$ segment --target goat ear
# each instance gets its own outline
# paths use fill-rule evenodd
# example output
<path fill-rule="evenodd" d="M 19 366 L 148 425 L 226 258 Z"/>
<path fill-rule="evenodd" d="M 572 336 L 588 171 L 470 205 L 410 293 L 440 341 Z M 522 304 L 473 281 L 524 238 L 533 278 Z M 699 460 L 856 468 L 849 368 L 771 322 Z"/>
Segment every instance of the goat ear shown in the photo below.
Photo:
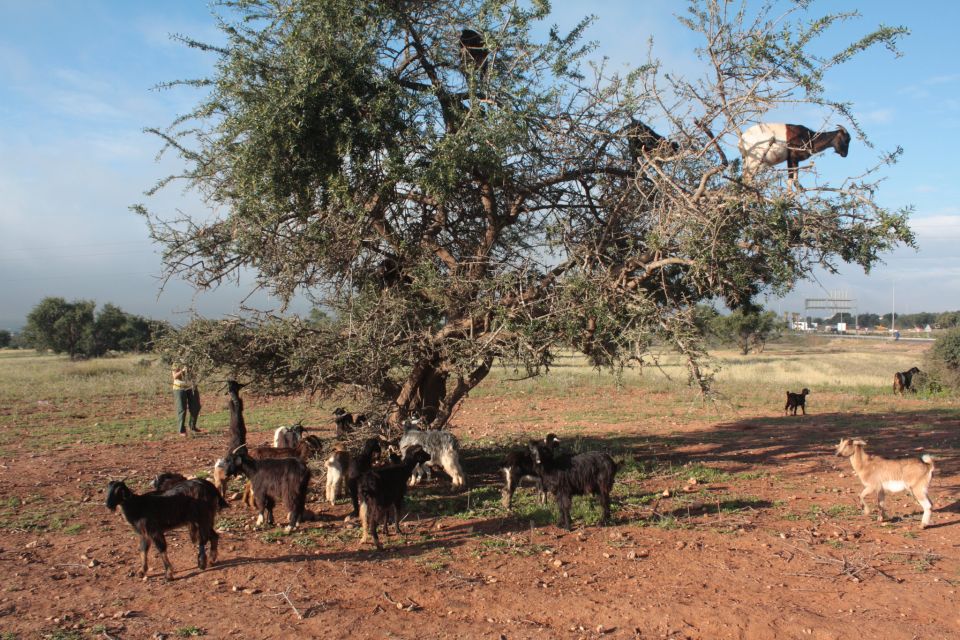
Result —
<path fill-rule="evenodd" d="M 860 439 L 852 440 L 852 444 L 855 446 L 866 446 L 867 444 L 864 440 Z"/>

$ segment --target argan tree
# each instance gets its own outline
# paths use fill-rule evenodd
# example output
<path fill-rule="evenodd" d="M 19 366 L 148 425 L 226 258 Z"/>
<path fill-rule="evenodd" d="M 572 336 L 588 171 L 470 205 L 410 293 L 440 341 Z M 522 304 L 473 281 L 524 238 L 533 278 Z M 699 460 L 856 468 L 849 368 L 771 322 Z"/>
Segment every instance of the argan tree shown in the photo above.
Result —
<path fill-rule="evenodd" d="M 777 16 L 771 3 L 753 8 L 719 0 L 694 1 L 680 20 L 703 38 L 700 77 L 666 75 L 653 59 L 620 76 L 585 61 L 592 47 L 581 42 L 589 20 L 564 35 L 553 29 L 538 39 L 536 26 L 550 16 L 547 0 L 246 0 L 222 4 L 219 20 L 227 41 L 221 47 L 182 39 L 218 58 L 212 78 L 185 82 L 205 92 L 195 109 L 157 133 L 185 163 L 178 180 L 202 194 L 211 209 L 172 216 L 138 206 L 163 249 L 169 277 L 182 277 L 205 289 L 252 271 L 259 285 L 287 301 L 300 292 L 329 313 L 323 322 L 253 315 L 228 321 L 194 321 L 167 345 L 201 372 L 220 367 L 276 391 L 328 391 L 344 384 L 367 390 L 393 422 L 417 409 L 441 427 L 459 402 L 500 362 L 537 374 L 549 366 L 558 350 L 574 349 L 613 369 L 642 358 L 653 343 L 669 345 L 687 357 L 691 379 L 705 391 L 711 377 L 693 315 L 697 301 L 716 299 L 735 309 L 764 293 L 785 291 L 815 268 L 853 261 L 867 270 L 892 245 L 912 242 L 905 211 L 892 212 L 877 204 L 875 170 L 841 165 L 859 176 L 839 181 L 816 180 L 804 169 L 805 191 L 787 191 L 780 171 L 769 170 L 745 182 L 731 153 L 740 131 L 778 107 L 802 104 L 817 109 L 823 121 L 842 119 L 856 134 L 861 153 L 867 140 L 844 103 L 827 99 L 822 81 L 831 68 L 876 45 L 894 49 L 903 29 L 881 28 L 835 53 L 825 52 L 820 36 L 853 14 L 809 18 L 806 1 Z M 653 124 L 667 139 L 658 143 L 640 123 Z"/>

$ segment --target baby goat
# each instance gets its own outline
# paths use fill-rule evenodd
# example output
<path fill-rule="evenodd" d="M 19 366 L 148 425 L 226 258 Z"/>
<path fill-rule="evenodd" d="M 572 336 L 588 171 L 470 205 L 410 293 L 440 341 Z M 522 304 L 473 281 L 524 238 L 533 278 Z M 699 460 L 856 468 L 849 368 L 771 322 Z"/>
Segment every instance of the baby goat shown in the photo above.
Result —
<path fill-rule="evenodd" d="M 916 367 L 913 367 L 906 371 L 895 373 L 893 385 L 893 390 L 895 394 L 898 393 L 903 394 L 905 390 L 909 390 L 913 391 L 912 382 L 914 375 L 919 374 L 920 370 Z"/>
<path fill-rule="evenodd" d="M 370 438 L 365 441 L 360 453 L 350 459 L 346 474 L 346 483 L 350 494 L 353 507 L 353 511 L 347 516 L 347 520 L 359 516 L 359 504 L 358 481 L 362 474 L 370 470 L 373 465 L 373 459 L 381 454 L 381 445 L 379 439 L 375 438 Z"/>
<path fill-rule="evenodd" d="M 296 447 L 303 437 L 304 429 L 301 421 L 292 425 L 279 427 L 275 430 L 273 444 L 274 448 L 292 448 Z"/>
<path fill-rule="evenodd" d="M 849 457 L 854 470 L 865 487 L 858 498 L 866 516 L 871 512 L 864 499 L 873 493 L 877 494 L 879 512 L 878 519 L 881 523 L 884 519 L 884 492 L 897 493 L 906 490 L 916 499 L 923 509 L 922 527 L 929 526 L 932 509 L 932 504 L 928 497 L 928 491 L 934 470 L 933 458 L 926 454 L 922 456 L 921 461 L 914 459 L 889 460 L 867 454 L 864 449 L 866 443 L 861 440 L 841 439 L 835 454 L 840 457 Z"/>
<path fill-rule="evenodd" d="M 360 517 L 362 533 L 361 547 L 371 535 L 378 550 L 383 548 L 377 532 L 378 526 L 383 524 L 385 532 L 389 533 L 389 525 L 392 519 L 398 534 L 401 533 L 399 515 L 402 508 L 409 478 L 417 466 L 426 463 L 431 457 L 418 445 L 411 445 L 407 450 L 401 463 L 387 465 L 369 470 L 359 478 L 358 487 L 361 502 Z"/>
<path fill-rule="evenodd" d="M 532 456 L 529 447 L 515 450 L 508 453 L 501 468 L 504 474 L 505 484 L 502 490 L 502 507 L 510 510 L 514 492 L 523 480 L 528 479 L 534 482 L 538 491 L 541 506 L 546 503 L 546 493 L 539 478 L 536 473 Z M 559 442 L 559 438 L 555 434 L 551 433 L 544 438 L 543 443 L 553 451 Z M 535 444 L 534 440 L 529 444 Z"/>
<path fill-rule="evenodd" d="M 325 496 L 327 500 L 331 505 L 335 504 L 338 494 L 345 489 L 346 479 L 346 475 L 349 470 L 351 459 L 349 452 L 339 447 L 334 449 L 324 464 L 326 471 Z"/>
<path fill-rule="evenodd" d="M 786 392 L 786 403 L 784 408 L 785 414 L 789 414 L 792 409 L 792 415 L 796 417 L 798 408 L 802 410 L 802 414 L 805 415 L 805 401 L 806 397 L 810 392 L 808 388 L 803 388 L 800 393 Z"/>
<path fill-rule="evenodd" d="M 536 473 L 540 478 L 546 491 L 554 495 L 560 512 L 558 525 L 566 529 L 571 529 L 570 511 L 572 503 L 572 496 L 592 494 L 599 497 L 602 509 L 601 525 L 607 523 L 610 518 L 610 496 L 618 466 L 608 454 L 600 452 L 586 452 L 567 459 L 554 459 L 552 450 L 544 444 L 534 443 L 529 446 Z"/>
<path fill-rule="evenodd" d="M 459 445 L 455 436 L 451 432 L 440 430 L 420 430 L 413 421 L 408 421 L 404 427 L 405 431 L 399 442 L 401 456 L 406 457 L 406 450 L 415 445 L 422 447 L 430 456 L 430 461 L 428 465 L 422 465 L 416 469 L 410 480 L 411 485 L 416 484 L 425 476 L 429 476 L 429 468 L 435 466 L 441 467 L 452 479 L 452 485 L 455 490 L 463 487 L 465 483 L 465 477 L 459 459 Z"/>
<path fill-rule="evenodd" d="M 303 520 L 308 486 L 311 476 L 309 469 L 302 461 L 296 458 L 268 459 L 256 460 L 246 453 L 246 447 L 242 447 L 227 459 L 227 472 L 230 477 L 241 472 L 247 477 L 251 484 L 255 508 L 259 513 L 256 525 L 263 524 L 264 520 L 271 525 L 274 525 L 273 508 L 277 502 L 282 500 L 288 512 L 288 526 L 294 528 Z"/>
<path fill-rule="evenodd" d="M 173 580 L 173 568 L 166 554 L 167 547 L 164 532 L 185 525 L 189 526 L 191 541 L 198 544 L 198 568 L 204 570 L 207 566 L 206 543 L 210 543 L 210 564 L 215 563 L 217 558 L 218 535 L 214 529 L 214 521 L 217 509 L 208 502 L 182 493 L 151 493 L 140 495 L 135 494 L 121 481 L 111 481 L 107 487 L 106 507 L 114 512 L 119 505 L 126 520 L 140 536 L 141 569 L 137 574 L 146 581 L 148 566 L 147 557 L 151 542 L 155 545 L 164 565 L 166 580 Z"/>

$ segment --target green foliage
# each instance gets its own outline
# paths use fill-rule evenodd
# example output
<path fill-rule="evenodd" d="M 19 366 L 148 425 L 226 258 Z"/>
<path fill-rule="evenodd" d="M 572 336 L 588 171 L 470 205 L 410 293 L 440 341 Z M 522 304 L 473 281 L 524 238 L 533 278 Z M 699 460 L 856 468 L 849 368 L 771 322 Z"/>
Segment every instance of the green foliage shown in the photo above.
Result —
<path fill-rule="evenodd" d="M 919 392 L 926 394 L 933 394 L 946 390 L 955 393 L 960 392 L 960 327 L 954 327 L 938 338 L 931 349 L 927 353 L 921 375 L 915 376 L 913 380 L 913 387 Z"/>
<path fill-rule="evenodd" d="M 718 315 L 712 319 L 710 326 L 711 332 L 723 342 L 736 344 L 743 355 L 749 354 L 751 350 L 761 353 L 767 341 L 778 334 L 782 329 L 782 325 L 775 313 L 754 307 L 742 307 L 725 316 Z"/>
<path fill-rule="evenodd" d="M 4 330 L 0 330 L 0 348 L 4 348 L 10 346 L 12 341 L 12 335 L 10 331 Z"/>
<path fill-rule="evenodd" d="M 76 301 L 69 303 L 62 298 L 48 297 L 37 304 L 27 317 L 27 323 L 23 333 L 25 343 L 35 349 L 67 354 L 73 358 L 102 356 L 109 351 L 144 351 L 149 349 L 156 334 L 163 329 L 163 325 L 125 312 L 108 302 L 95 316 L 95 303 L 91 301 Z"/>
<path fill-rule="evenodd" d="M 723 152 L 744 128 L 780 105 L 812 105 L 819 120 L 838 116 L 862 135 L 847 105 L 826 97 L 826 72 L 875 45 L 895 49 L 905 29 L 882 27 L 831 53 L 825 49 L 830 27 L 855 15 L 809 16 L 807 3 L 796 3 L 781 17 L 766 3 L 755 15 L 718 0 L 693 1 L 683 21 L 702 42 L 703 77 L 661 76 L 655 59 L 621 76 L 583 68 L 585 19 L 564 35 L 554 29 L 541 39 L 538 24 L 549 18 L 549 2 L 506 3 L 501 0 L 440 0 L 424 3 L 347 0 L 246 0 L 224 4 L 219 21 L 228 43 L 216 47 L 185 38 L 184 43 L 217 57 L 211 78 L 183 83 L 204 89 L 195 108 L 167 128 L 152 130 L 184 161 L 184 170 L 156 186 L 180 179 L 201 192 L 218 213 L 179 214 L 170 220 L 139 205 L 155 239 L 164 245 L 167 272 L 207 289 L 252 268 L 260 284 L 286 301 L 299 291 L 311 292 L 330 317 L 307 322 L 271 317 L 192 325 L 166 347 L 199 372 L 219 366 L 269 389 L 332 392 L 342 385 L 363 389 L 397 419 L 416 409 L 441 425 L 498 360 L 534 376 L 549 369 L 559 351 L 574 349 L 615 372 L 648 354 L 652 344 L 667 344 L 686 358 L 689 379 L 705 392 L 712 377 L 695 309 L 706 299 L 741 308 L 764 292 L 784 292 L 819 266 L 831 270 L 842 260 L 869 269 L 883 252 L 914 239 L 906 223 L 909 210 L 890 211 L 876 202 L 876 169 L 851 168 L 851 174 L 870 176 L 798 192 L 785 189 L 772 171 L 748 185 Z M 668 123 L 677 149 L 642 150 L 630 125 L 637 119 Z M 466 24 L 483 35 L 488 56 L 478 64 L 456 38 Z M 749 333 L 748 346 L 763 344 L 763 326 Z M 895 153 L 878 160 L 879 165 L 896 161 Z"/>

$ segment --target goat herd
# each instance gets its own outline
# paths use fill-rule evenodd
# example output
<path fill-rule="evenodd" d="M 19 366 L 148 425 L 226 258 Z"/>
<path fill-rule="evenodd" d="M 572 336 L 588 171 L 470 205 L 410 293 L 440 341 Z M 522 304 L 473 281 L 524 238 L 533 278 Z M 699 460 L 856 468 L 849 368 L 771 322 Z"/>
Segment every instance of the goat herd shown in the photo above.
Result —
<path fill-rule="evenodd" d="M 317 436 L 304 436 L 302 424 L 276 429 L 273 446 L 248 447 L 239 382 L 227 382 L 230 412 L 229 445 L 225 456 L 215 462 L 212 481 L 163 472 L 153 480 L 153 491 L 137 496 L 121 481 L 109 482 L 105 505 L 113 512 L 119 505 L 126 520 L 140 536 L 141 567 L 138 575 L 146 579 L 149 547 L 154 544 L 163 562 L 167 579 L 173 579 L 173 570 L 166 553 L 165 531 L 187 525 L 192 543 L 198 546 L 198 567 L 202 570 L 217 559 L 218 535 L 213 525 L 218 511 L 228 505 L 225 499 L 228 478 L 239 474 L 246 477 L 242 501 L 258 513 L 257 524 L 274 524 L 273 507 L 281 501 L 288 515 L 288 527 L 293 528 L 306 518 L 305 504 L 312 473 L 306 463 L 325 448 Z M 326 476 L 325 499 L 333 505 L 340 493 L 349 493 L 353 509 L 347 520 L 359 517 L 362 532 L 361 547 L 371 536 L 377 549 L 383 549 L 377 532 L 381 525 L 388 533 L 391 522 L 398 534 L 406 489 L 430 474 L 432 466 L 444 469 L 456 490 L 466 485 L 456 437 L 448 431 L 421 429 L 417 421 L 409 419 L 397 444 L 388 444 L 381 436 L 368 438 L 354 454 L 341 444 L 335 445 L 325 461 Z M 560 452 L 558 436 L 552 434 L 508 454 L 501 465 L 505 482 L 502 492 L 502 507 L 510 509 L 513 495 L 523 478 L 535 482 L 543 505 L 548 492 L 554 496 L 559 512 L 559 525 L 570 530 L 573 495 L 597 495 L 602 509 L 601 524 L 610 520 L 610 498 L 619 464 L 607 453 L 593 451 L 572 455 Z M 863 440 L 841 439 L 835 455 L 849 458 L 864 487 L 859 500 L 865 514 L 871 513 L 865 499 L 876 493 L 881 522 L 884 518 L 884 492 L 909 491 L 923 508 L 922 527 L 929 525 L 932 507 L 927 493 L 934 470 L 933 458 L 888 460 L 866 454 Z M 335 412 L 338 441 L 365 421 L 340 409 Z M 799 393 L 787 392 L 786 412 L 804 410 L 808 388 Z M 895 390 L 909 389 L 916 368 L 895 375 Z M 375 464 L 385 451 L 386 464 Z"/>

